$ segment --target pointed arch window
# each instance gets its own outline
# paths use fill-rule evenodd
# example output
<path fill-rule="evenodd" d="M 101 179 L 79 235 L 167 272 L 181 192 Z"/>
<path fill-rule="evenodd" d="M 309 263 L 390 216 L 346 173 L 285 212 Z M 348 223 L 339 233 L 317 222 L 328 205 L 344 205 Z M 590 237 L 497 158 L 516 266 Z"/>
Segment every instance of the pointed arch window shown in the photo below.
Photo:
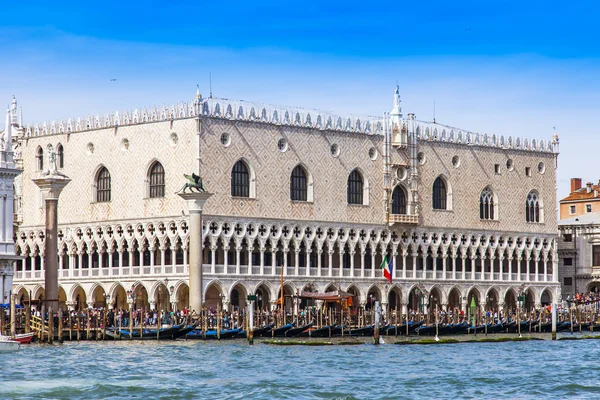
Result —
<path fill-rule="evenodd" d="M 530 191 L 527 196 L 526 203 L 526 222 L 535 222 L 540 223 L 540 202 L 538 193 L 535 191 Z"/>
<path fill-rule="evenodd" d="M 394 188 L 392 195 L 392 214 L 400 214 L 407 215 L 407 198 L 405 189 L 399 185 Z"/>
<path fill-rule="evenodd" d="M 244 161 L 240 160 L 234 166 L 232 170 L 231 179 L 231 196 L 236 197 L 250 197 L 250 178 L 249 169 L 247 165 Z"/>
<path fill-rule="evenodd" d="M 300 166 L 296 166 L 292 172 L 291 176 L 290 185 L 290 199 L 294 201 L 308 201 L 308 185 L 307 174 L 305 170 Z"/>
<path fill-rule="evenodd" d="M 495 220 L 494 200 L 494 196 L 492 191 L 490 187 L 486 187 L 480 194 L 480 219 L 487 220 Z"/>
<path fill-rule="evenodd" d="M 102 167 L 98 173 L 97 177 L 96 186 L 96 202 L 111 202 L 111 175 L 106 167 Z"/>
<path fill-rule="evenodd" d="M 60 143 L 57 147 L 56 154 L 56 158 L 57 168 L 61 169 L 64 168 L 64 150 L 62 145 Z"/>
<path fill-rule="evenodd" d="M 36 158 L 37 170 L 39 170 L 39 171 L 43 170 L 43 149 L 40 147 L 38 147 L 36 154 Z"/>
<path fill-rule="evenodd" d="M 447 189 L 446 184 L 442 177 L 438 177 L 434 182 L 433 187 L 432 202 L 433 209 L 447 210 Z"/>
<path fill-rule="evenodd" d="M 163 166 L 160 162 L 156 161 L 152 165 L 150 169 L 149 178 L 149 198 L 160 198 L 165 196 L 165 175 Z"/>
<path fill-rule="evenodd" d="M 363 178 L 361 174 L 355 168 L 350 174 L 348 178 L 347 189 L 347 198 L 348 204 L 363 204 Z"/>

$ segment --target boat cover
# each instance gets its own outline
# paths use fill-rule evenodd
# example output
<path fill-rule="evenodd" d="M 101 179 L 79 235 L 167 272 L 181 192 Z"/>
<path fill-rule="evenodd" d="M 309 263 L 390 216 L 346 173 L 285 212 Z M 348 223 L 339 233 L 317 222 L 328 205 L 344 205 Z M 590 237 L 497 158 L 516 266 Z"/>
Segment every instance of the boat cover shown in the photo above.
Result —
<path fill-rule="evenodd" d="M 340 290 L 335 291 L 328 292 L 322 293 L 316 293 L 304 291 L 301 292 L 300 295 L 301 298 L 307 298 L 311 299 L 329 301 L 344 300 L 355 296 L 351 293 Z"/>

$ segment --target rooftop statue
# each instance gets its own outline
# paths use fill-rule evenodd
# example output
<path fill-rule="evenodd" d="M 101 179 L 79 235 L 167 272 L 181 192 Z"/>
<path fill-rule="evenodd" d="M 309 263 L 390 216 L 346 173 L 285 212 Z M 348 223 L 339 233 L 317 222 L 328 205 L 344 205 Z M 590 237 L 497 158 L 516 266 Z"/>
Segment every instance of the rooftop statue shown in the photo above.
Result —
<path fill-rule="evenodd" d="M 203 186 L 202 178 L 194 173 L 191 175 L 184 174 L 184 177 L 188 180 L 177 193 L 185 193 L 188 188 L 190 192 L 195 192 L 201 193 L 206 191 Z"/>

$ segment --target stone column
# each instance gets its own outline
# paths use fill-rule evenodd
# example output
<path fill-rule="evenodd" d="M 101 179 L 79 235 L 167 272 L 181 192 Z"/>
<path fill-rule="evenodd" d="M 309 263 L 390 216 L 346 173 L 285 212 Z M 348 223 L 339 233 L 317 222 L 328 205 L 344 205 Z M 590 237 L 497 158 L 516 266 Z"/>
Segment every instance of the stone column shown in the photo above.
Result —
<path fill-rule="evenodd" d="M 189 309 L 200 313 L 203 301 L 202 262 L 202 248 L 203 244 L 202 235 L 202 212 L 205 202 L 213 194 L 204 192 L 198 193 L 179 193 L 179 196 L 186 200 L 190 215 L 190 221 L 189 225 L 190 233 L 189 275 Z"/>
<path fill-rule="evenodd" d="M 60 193 L 63 189 L 70 181 L 66 176 L 58 173 L 51 164 L 50 170 L 44 173 L 33 181 L 40 189 L 43 195 L 45 202 L 45 245 L 44 249 L 45 269 L 45 294 L 44 299 L 46 304 L 46 309 L 58 310 L 58 260 L 56 256 L 58 243 L 57 235 L 58 219 L 58 201 Z"/>

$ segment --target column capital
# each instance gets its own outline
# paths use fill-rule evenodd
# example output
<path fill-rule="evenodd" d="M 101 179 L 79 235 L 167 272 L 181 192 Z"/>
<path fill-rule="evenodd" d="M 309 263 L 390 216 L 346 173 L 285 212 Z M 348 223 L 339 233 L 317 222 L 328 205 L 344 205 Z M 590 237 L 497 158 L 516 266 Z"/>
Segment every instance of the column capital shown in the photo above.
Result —
<path fill-rule="evenodd" d="M 51 174 L 46 171 L 36 178 L 32 179 L 35 184 L 39 187 L 42 193 L 45 200 L 58 200 L 59 196 L 63 189 L 71 180 L 65 175 L 60 174 L 60 175 Z"/>
<path fill-rule="evenodd" d="M 194 192 L 188 193 L 182 192 L 184 193 L 177 193 L 182 199 L 186 200 L 188 207 L 189 213 L 202 213 L 205 202 L 209 198 L 214 194 L 206 192 Z"/>

